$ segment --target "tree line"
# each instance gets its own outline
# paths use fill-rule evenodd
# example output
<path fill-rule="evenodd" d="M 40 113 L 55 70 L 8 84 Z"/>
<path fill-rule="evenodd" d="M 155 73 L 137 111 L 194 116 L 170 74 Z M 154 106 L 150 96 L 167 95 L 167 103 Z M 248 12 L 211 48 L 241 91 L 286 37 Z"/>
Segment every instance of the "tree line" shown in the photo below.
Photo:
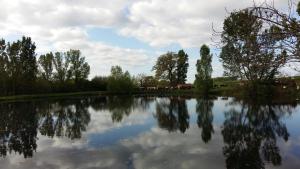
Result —
<path fill-rule="evenodd" d="M 22 37 L 22 39 L 11 43 L 5 41 L 4 39 L 0 40 L 0 85 L 1 95 L 30 94 L 35 93 L 54 92 L 75 91 L 84 88 L 85 83 L 90 71 L 90 67 L 79 50 L 70 50 L 66 52 L 58 52 L 52 53 L 52 52 L 42 55 L 37 60 L 36 46 L 30 37 Z"/>
<path fill-rule="evenodd" d="M 0 40 L 0 95 L 4 96 L 8 95 L 29 94 L 45 93 L 91 91 L 104 91 L 108 90 L 114 92 L 130 92 L 137 86 L 133 77 L 129 74 L 128 70 L 124 72 L 120 66 L 114 66 L 112 67 L 110 76 L 96 76 L 90 80 L 88 78 L 90 71 L 90 67 L 80 50 L 71 49 L 65 52 L 50 52 L 39 56 L 36 52 L 36 44 L 32 41 L 30 37 L 22 37 L 21 39 L 13 42 L 7 42 L 3 39 Z"/>
<path fill-rule="evenodd" d="M 32 41 L 30 37 L 22 37 L 21 39 L 13 42 L 6 42 L 3 38 L 0 42 L 0 88 L 2 96 L 10 95 L 27 94 L 65 92 L 92 91 L 108 91 L 118 93 L 129 93 L 141 87 L 161 86 L 163 87 L 170 86 L 174 87 L 179 84 L 185 84 L 187 79 L 188 66 L 189 66 L 187 53 L 183 50 L 177 51 L 179 53 L 169 52 L 158 57 L 157 61 L 152 70 L 155 71 L 155 76 L 147 76 L 140 74 L 137 76 L 132 76 L 128 71 L 124 70 L 118 65 L 111 67 L 111 72 L 109 76 L 96 76 L 89 80 L 88 77 L 90 73 L 90 67 L 80 50 L 71 49 L 65 52 L 50 52 L 39 56 L 36 52 L 36 44 Z M 207 64 L 211 64 L 211 57 L 208 46 L 204 45 L 202 51 L 203 59 L 198 61 L 197 66 L 198 73 L 197 78 L 200 82 L 210 77 L 212 72 L 211 65 L 207 69 Z M 203 80 L 202 76 L 206 76 Z"/>

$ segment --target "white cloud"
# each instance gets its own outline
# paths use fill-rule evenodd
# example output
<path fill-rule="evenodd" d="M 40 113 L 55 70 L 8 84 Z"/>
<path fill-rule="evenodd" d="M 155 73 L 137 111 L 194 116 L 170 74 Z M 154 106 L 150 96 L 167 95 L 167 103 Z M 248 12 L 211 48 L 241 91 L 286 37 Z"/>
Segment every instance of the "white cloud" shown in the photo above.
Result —
<path fill-rule="evenodd" d="M 183 47 L 198 47 L 204 43 L 211 43 L 212 33 L 213 32 L 212 27 L 213 23 L 217 29 L 221 30 L 223 20 L 228 14 L 225 8 L 230 11 L 247 7 L 254 2 L 251 0 L 212 0 L 208 3 L 207 1 L 169 0 L 143 0 L 133 4 L 130 8 L 128 17 L 129 21 L 125 27 L 121 29 L 121 33 L 124 35 L 136 37 L 142 41 L 148 42 L 150 45 L 155 46 L 168 45 L 172 43 L 178 43 Z M 256 0 L 256 2 L 260 2 L 263 0 Z M 281 0 L 276 0 L 276 3 Z"/>

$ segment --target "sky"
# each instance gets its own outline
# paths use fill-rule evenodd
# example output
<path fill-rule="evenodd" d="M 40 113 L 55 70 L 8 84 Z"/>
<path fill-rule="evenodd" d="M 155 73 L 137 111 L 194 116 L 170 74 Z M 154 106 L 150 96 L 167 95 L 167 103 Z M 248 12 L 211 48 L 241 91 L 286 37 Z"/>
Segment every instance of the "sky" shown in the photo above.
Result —
<path fill-rule="evenodd" d="M 111 66 L 116 65 L 120 65 L 124 70 L 128 70 L 131 74 L 135 75 L 142 73 L 149 75 L 155 74 L 151 70 L 156 60 L 160 55 L 169 51 L 177 52 L 178 50 L 183 49 L 189 54 L 189 61 L 188 82 L 193 82 L 196 71 L 195 65 L 199 55 L 199 49 L 201 45 L 205 44 L 209 45 L 213 54 L 213 77 L 223 76 L 223 69 L 218 57 L 220 49 L 216 48 L 214 44 L 219 38 L 213 35 L 213 28 L 218 31 L 221 31 L 224 18 L 229 15 L 229 12 L 247 7 L 253 4 L 253 0 L 213 0 L 206 1 L 202 0 L 52 0 L 48 1 L 36 0 L 0 0 L 0 38 L 4 38 L 8 41 L 13 41 L 19 39 L 23 36 L 30 36 L 37 45 L 37 51 L 38 55 L 51 51 L 66 51 L 70 49 L 80 49 L 91 67 L 91 71 L 90 78 L 96 75 L 109 75 Z M 276 7 L 285 8 L 288 6 L 288 0 L 273 0 Z M 265 0 L 254 0 L 258 4 Z"/>

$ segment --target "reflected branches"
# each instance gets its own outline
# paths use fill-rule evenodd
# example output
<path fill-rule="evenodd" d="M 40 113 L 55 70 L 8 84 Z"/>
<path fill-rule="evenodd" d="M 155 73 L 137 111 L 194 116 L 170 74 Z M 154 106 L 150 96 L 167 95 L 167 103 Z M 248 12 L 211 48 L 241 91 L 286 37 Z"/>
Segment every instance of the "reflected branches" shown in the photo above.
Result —
<path fill-rule="evenodd" d="M 240 110 L 233 108 L 225 113 L 225 120 L 223 124 L 223 128 L 222 133 L 225 145 L 223 148 L 223 152 L 226 158 L 227 168 L 247 168 L 251 169 L 258 168 L 264 168 L 264 161 L 270 162 L 275 166 L 281 164 L 281 158 L 279 148 L 276 142 L 278 138 L 282 138 L 284 141 L 288 141 L 289 135 L 285 123 L 282 122 L 282 118 L 286 115 L 291 113 L 292 107 L 291 105 L 278 105 L 254 103 L 250 103 L 240 102 L 241 108 Z"/>
<path fill-rule="evenodd" d="M 168 99 L 164 98 L 162 99 L 158 99 L 156 103 L 156 111 L 155 118 L 157 119 L 159 127 L 160 127 L 169 131 L 169 132 L 173 132 L 179 130 L 183 133 L 189 128 L 189 115 L 186 103 L 186 100 L 181 98 L 174 98 L 176 97 Z"/>

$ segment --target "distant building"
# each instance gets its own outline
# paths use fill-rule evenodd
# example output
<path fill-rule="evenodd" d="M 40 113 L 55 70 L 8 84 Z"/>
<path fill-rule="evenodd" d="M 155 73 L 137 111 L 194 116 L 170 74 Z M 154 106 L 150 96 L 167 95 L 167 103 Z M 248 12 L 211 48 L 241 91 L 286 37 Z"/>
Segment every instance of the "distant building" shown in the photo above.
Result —
<path fill-rule="evenodd" d="M 178 89 L 192 89 L 193 87 L 193 85 L 191 84 L 179 84 L 175 87 Z"/>

